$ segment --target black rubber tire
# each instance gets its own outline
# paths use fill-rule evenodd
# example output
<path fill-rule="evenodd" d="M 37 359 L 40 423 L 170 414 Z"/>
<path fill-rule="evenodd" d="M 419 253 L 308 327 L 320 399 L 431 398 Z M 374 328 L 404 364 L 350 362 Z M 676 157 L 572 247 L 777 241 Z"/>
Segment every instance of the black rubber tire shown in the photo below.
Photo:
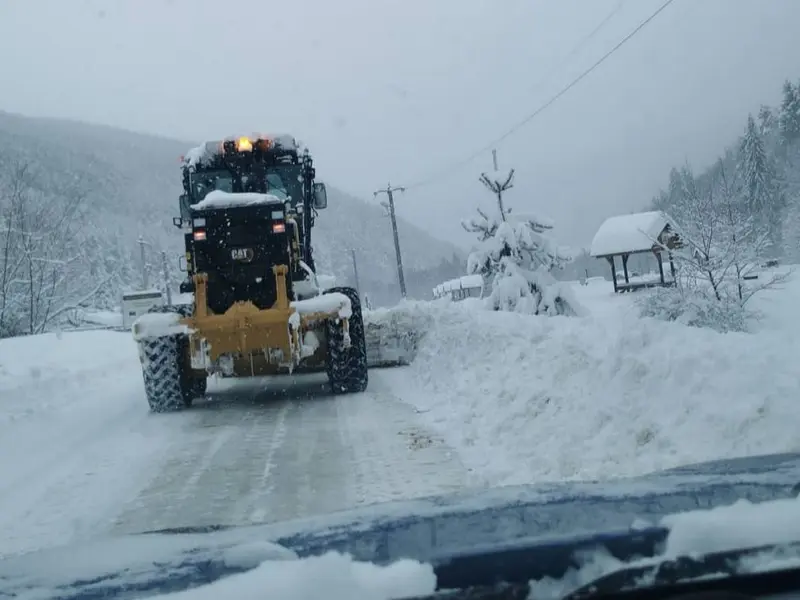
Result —
<path fill-rule="evenodd" d="M 142 368 L 145 392 L 151 411 L 156 413 L 171 412 L 190 406 L 195 398 L 204 395 L 207 381 L 206 377 L 198 377 L 191 371 L 188 359 L 188 339 L 186 335 L 173 335 L 141 339 L 138 343 L 139 355 Z M 176 313 L 184 317 L 191 315 L 192 305 L 156 306 L 149 313 Z"/>
<path fill-rule="evenodd" d="M 179 349 L 181 345 L 181 335 L 171 335 L 139 340 L 138 344 L 140 361 L 142 366 L 145 392 L 151 411 L 159 413 L 176 411 L 186 406 L 184 385 L 185 378 L 182 372 L 183 361 Z"/>
<path fill-rule="evenodd" d="M 327 365 L 327 373 L 332 392 L 336 394 L 356 393 L 365 391 L 368 385 L 368 373 L 365 336 L 363 320 L 359 296 L 354 288 L 342 287 L 328 289 L 324 293 L 340 293 L 345 295 L 350 299 L 352 312 L 349 322 L 349 332 L 351 343 L 348 348 L 344 348 L 344 337 L 341 324 L 330 320 L 327 325 L 327 342 L 328 346 Z"/>

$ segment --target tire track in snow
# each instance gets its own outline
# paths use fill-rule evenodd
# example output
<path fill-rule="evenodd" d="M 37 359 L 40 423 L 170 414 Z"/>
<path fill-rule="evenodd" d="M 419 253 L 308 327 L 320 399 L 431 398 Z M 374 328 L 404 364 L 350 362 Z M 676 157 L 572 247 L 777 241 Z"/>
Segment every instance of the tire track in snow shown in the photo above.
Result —
<path fill-rule="evenodd" d="M 270 478 L 270 474 L 275 470 L 275 456 L 278 449 L 284 441 L 286 428 L 285 423 L 286 416 L 291 405 L 287 402 L 279 411 L 274 433 L 270 442 L 265 460 L 260 484 L 257 488 L 256 497 L 261 496 L 269 496 L 274 490 L 274 485 Z M 266 520 L 267 516 L 267 512 L 260 508 L 250 510 L 249 521 L 256 523 Z M 246 502 L 247 506 L 255 505 L 255 498 L 249 497 Z"/>
<path fill-rule="evenodd" d="M 239 523 L 244 521 L 238 504 L 240 496 L 247 496 L 258 477 L 254 475 L 264 469 L 260 457 L 275 436 L 276 422 L 275 415 L 281 411 L 280 406 L 270 405 L 262 408 L 254 405 L 254 398 L 259 394 L 245 387 L 238 397 L 225 392 L 211 393 L 210 400 L 200 401 L 195 408 L 171 416 L 185 421 L 185 433 L 175 440 L 170 450 L 172 457 L 141 494 L 126 505 L 117 518 L 112 531 L 133 532 L 174 527 Z"/>
<path fill-rule="evenodd" d="M 466 471 L 453 453 L 434 438 L 425 447 L 413 443 L 407 432 L 418 429 L 415 411 L 389 394 L 372 392 L 334 397 L 327 392 L 324 377 L 278 378 L 257 384 L 241 382 L 218 392 L 191 410 L 173 416 L 186 420 L 181 439 L 175 439 L 170 451 L 173 457 L 146 490 L 122 509 L 113 529 L 117 532 L 131 532 L 184 526 L 233 525 L 277 521 L 347 509 L 362 504 L 458 490 L 467 483 Z"/>

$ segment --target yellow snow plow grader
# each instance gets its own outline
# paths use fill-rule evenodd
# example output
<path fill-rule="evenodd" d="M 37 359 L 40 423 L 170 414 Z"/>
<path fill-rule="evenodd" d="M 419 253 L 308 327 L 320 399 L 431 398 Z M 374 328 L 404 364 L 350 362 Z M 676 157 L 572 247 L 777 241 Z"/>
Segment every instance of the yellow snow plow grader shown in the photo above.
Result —
<path fill-rule="evenodd" d="M 207 376 L 244 377 L 299 372 L 326 371 L 333 394 L 365 391 L 368 381 L 366 346 L 359 295 L 349 287 L 323 289 L 316 275 L 310 237 L 317 212 L 328 205 L 325 184 L 315 182 L 315 171 L 309 151 L 301 151 L 292 136 L 254 135 L 207 143 L 188 152 L 182 163 L 184 193 L 180 198 L 181 215 L 173 223 L 184 231 L 187 280 L 181 284 L 181 293 L 191 293 L 192 304 L 158 307 L 137 319 L 132 330 L 138 345 L 147 399 L 153 412 L 173 411 L 187 406 L 205 393 Z"/>

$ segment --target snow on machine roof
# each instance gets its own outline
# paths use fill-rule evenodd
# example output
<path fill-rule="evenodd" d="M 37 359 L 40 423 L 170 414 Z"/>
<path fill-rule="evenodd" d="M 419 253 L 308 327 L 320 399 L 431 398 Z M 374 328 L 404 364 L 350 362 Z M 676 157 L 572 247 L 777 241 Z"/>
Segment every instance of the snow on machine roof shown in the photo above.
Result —
<path fill-rule="evenodd" d="M 215 190 L 208 193 L 203 200 L 195 204 L 191 205 L 191 209 L 199 211 L 248 206 L 275 204 L 283 206 L 284 201 L 272 194 L 252 193 L 231 193 Z"/>
<path fill-rule="evenodd" d="M 251 151 L 255 147 L 262 147 L 266 149 L 282 149 L 297 152 L 299 151 L 299 145 L 296 139 L 291 134 L 275 134 L 253 133 L 249 135 L 229 137 L 223 140 L 207 141 L 189 150 L 183 158 L 184 167 L 197 167 L 207 160 L 217 155 L 224 153 L 224 143 L 234 143 L 237 151 Z"/>

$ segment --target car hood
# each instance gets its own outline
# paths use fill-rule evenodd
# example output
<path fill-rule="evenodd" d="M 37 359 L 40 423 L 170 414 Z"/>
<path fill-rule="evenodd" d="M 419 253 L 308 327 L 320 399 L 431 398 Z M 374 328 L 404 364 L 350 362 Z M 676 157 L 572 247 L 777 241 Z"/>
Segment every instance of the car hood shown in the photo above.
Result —
<path fill-rule="evenodd" d="M 373 505 L 348 511 L 283 522 L 241 526 L 210 526 L 183 528 L 101 539 L 88 543 L 49 549 L 0 559 L 0 596 L 71 599 L 144 597 L 204 585 L 231 574 L 245 572 L 268 560 L 290 560 L 335 551 L 351 555 L 356 560 L 385 564 L 404 558 L 437 564 L 476 548 L 503 548 L 522 543 L 543 545 L 617 532 L 659 527 L 660 518 L 670 514 L 731 504 L 740 499 L 757 502 L 794 497 L 800 489 L 800 454 L 780 454 L 711 462 L 677 468 L 640 477 L 601 482 L 573 482 L 472 490 L 443 496 Z"/>

